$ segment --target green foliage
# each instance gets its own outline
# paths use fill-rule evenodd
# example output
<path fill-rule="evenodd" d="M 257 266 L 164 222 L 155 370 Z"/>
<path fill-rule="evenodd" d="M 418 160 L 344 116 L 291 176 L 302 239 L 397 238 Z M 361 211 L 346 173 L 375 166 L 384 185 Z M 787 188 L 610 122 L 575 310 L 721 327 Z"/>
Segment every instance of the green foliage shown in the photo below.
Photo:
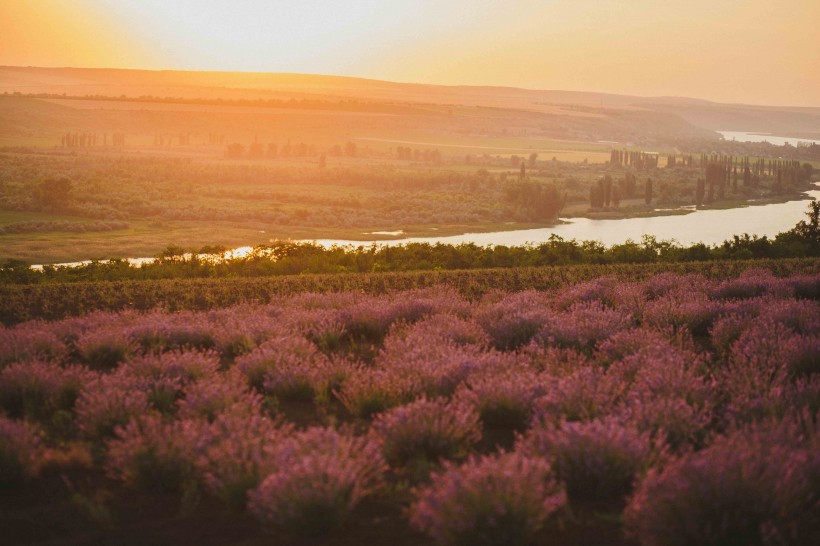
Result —
<path fill-rule="evenodd" d="M 555 185 L 546 185 L 530 182 L 520 182 L 506 187 L 505 192 L 506 200 L 515 206 L 519 219 L 523 221 L 543 221 L 555 219 L 558 215 L 564 203 Z"/>
<path fill-rule="evenodd" d="M 33 200 L 41 209 L 50 210 L 61 210 L 67 208 L 69 197 L 73 187 L 72 181 L 65 177 L 49 178 L 40 183 L 35 190 L 33 196 Z"/>
<path fill-rule="evenodd" d="M 58 282 L 136 280 L 182 278 L 219 278 L 340 273 L 357 273 L 526 267 L 550 265 L 669 262 L 684 262 L 696 260 L 750 259 L 820 256 L 820 205 L 814 200 L 809 206 L 808 219 L 800 222 L 791 230 L 771 239 L 765 236 L 736 235 L 719 246 L 693 245 L 685 248 L 671 241 L 659 241 L 651 236 L 645 236 L 640 243 L 629 241 L 606 248 L 598 242 L 569 240 L 554 236 L 540 244 L 515 247 L 499 246 L 480 246 L 470 243 L 456 245 L 413 243 L 391 247 L 371 245 L 326 248 L 316 244 L 278 241 L 266 246 L 258 246 L 247 256 L 239 258 L 224 258 L 219 254 L 195 255 L 174 244 L 166 247 L 155 262 L 136 267 L 123 260 L 96 262 L 77 267 L 46 267 L 41 271 L 32 270 L 17 261 L 0 267 L 0 284 L 29 284 Z"/>

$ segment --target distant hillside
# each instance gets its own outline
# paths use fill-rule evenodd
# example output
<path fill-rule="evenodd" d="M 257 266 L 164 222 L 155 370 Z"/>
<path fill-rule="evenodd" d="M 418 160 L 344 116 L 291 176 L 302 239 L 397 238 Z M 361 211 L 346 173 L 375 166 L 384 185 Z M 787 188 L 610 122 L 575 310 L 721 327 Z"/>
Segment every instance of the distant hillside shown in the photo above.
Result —
<path fill-rule="evenodd" d="M 609 140 L 631 143 L 674 143 L 677 139 L 716 138 L 715 130 L 759 131 L 794 136 L 820 135 L 820 108 L 788 108 L 722 104 L 694 99 L 674 97 L 641 97 L 598 93 L 477 86 L 448 86 L 390 82 L 351 77 L 276 73 L 246 73 L 66 68 L 0 67 L 0 93 L 57 94 L 73 97 L 94 96 L 137 98 L 150 96 L 186 99 L 239 101 L 252 100 L 360 101 L 380 105 L 362 110 L 389 112 L 385 105 L 415 105 L 405 111 L 394 110 L 400 119 L 452 115 L 451 119 L 400 122 L 415 130 L 423 125 L 435 134 L 443 133 L 532 136 L 590 141 Z M 124 114 L 114 114 L 108 110 L 129 110 L 125 105 L 97 105 L 104 120 L 86 120 L 86 114 L 44 105 L 43 110 L 27 105 L 4 102 L 0 116 L 4 134 L 43 129 L 77 130 L 87 125 L 124 125 L 117 122 Z M 158 121 L 165 130 L 185 130 L 195 115 L 182 106 L 162 109 L 141 104 L 132 106 L 131 110 L 172 110 L 188 114 L 170 116 L 186 126 L 180 128 Z M 193 124 L 204 130 L 212 130 L 214 123 L 200 120 Z M 88 105 L 70 104 L 66 101 L 59 105 L 87 109 Z M 371 136 L 383 136 L 383 132 L 375 131 Z"/>

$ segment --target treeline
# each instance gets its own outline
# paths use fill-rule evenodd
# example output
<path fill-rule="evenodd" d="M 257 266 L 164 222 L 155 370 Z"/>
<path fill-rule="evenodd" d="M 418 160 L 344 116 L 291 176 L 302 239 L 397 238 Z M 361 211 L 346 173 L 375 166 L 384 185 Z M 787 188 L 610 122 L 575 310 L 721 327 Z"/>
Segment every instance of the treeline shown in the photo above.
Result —
<path fill-rule="evenodd" d="M 130 226 L 127 222 L 119 221 L 93 221 L 85 222 L 63 221 L 30 221 L 26 222 L 18 222 L 2 225 L 0 225 L 0 235 L 30 233 L 53 232 L 72 232 L 77 233 L 92 232 L 113 231 L 126 229 Z"/>
<path fill-rule="evenodd" d="M 629 166 L 639 170 L 659 167 L 658 166 L 659 155 L 653 152 L 631 151 L 615 149 L 611 151 L 610 164 L 617 166 Z"/>
<path fill-rule="evenodd" d="M 414 149 L 410 147 L 404 147 L 400 146 L 396 148 L 395 157 L 400 160 L 409 160 L 441 163 L 442 159 L 442 155 L 440 151 L 436 149 L 431 150 L 429 149 Z"/>
<path fill-rule="evenodd" d="M 741 157 L 767 157 L 791 159 L 806 161 L 820 160 L 820 145 L 809 142 L 801 142 L 799 138 L 795 138 L 795 144 L 776 145 L 768 142 L 745 142 L 729 140 L 720 141 L 700 139 L 680 139 L 674 142 L 675 147 L 687 154 L 705 154 L 709 155 L 716 153 Z"/>
<path fill-rule="evenodd" d="M 141 102 L 171 104 L 252 107 L 296 109 L 349 111 L 353 112 L 396 113 L 410 113 L 423 112 L 429 115 L 429 111 L 407 105 L 373 102 L 367 102 L 351 99 L 334 101 L 318 99 L 240 99 L 165 97 L 150 95 L 142 95 L 134 97 L 124 96 L 94 95 L 72 96 L 54 93 L 25 93 L 15 92 L 13 96 L 26 98 L 107 101 L 122 102 Z"/>
<path fill-rule="evenodd" d="M 289 158 L 319 157 L 321 163 L 327 157 L 351 157 L 368 156 L 391 157 L 399 160 L 420 161 L 439 164 L 443 161 L 442 152 L 436 149 L 416 149 L 409 147 L 400 146 L 396 148 L 395 152 L 374 154 L 370 149 L 361 150 L 355 142 L 349 141 L 345 145 L 338 144 L 325 148 L 321 148 L 314 144 L 288 142 L 282 145 L 273 142 L 265 143 L 255 141 L 246 145 L 238 142 L 227 145 L 225 149 L 225 157 L 230 159 L 253 158 Z M 185 142 L 190 142 L 190 136 L 180 135 L 179 139 L 186 138 Z"/>
<path fill-rule="evenodd" d="M 705 178 L 699 178 L 697 182 L 696 197 L 696 205 L 708 203 L 725 197 L 727 187 L 734 194 L 738 192 L 739 181 L 743 188 L 759 188 L 762 177 L 768 178 L 771 182 L 772 191 L 776 193 L 788 188 L 793 188 L 810 180 L 814 169 L 810 163 L 801 164 L 798 160 L 786 160 L 776 159 L 767 161 L 761 158 L 753 160 L 747 157 L 741 158 L 714 155 L 710 157 L 703 155 L 701 159 L 701 166 L 704 170 Z"/>
<path fill-rule="evenodd" d="M 61 135 L 61 147 L 68 148 L 83 148 L 101 146 L 123 147 L 125 144 L 125 134 L 120 132 L 113 132 L 109 141 L 109 133 L 99 134 L 92 132 L 68 132 Z"/>
<path fill-rule="evenodd" d="M 219 278 L 351 272 L 362 273 L 393 271 L 510 268 L 553 265 L 588 264 L 670 263 L 698 261 L 802 257 L 820 258 L 820 202 L 811 201 L 807 219 L 800 222 L 790 231 L 777 235 L 774 239 L 747 235 L 735 236 L 720 245 L 710 246 L 700 243 L 685 247 L 670 241 L 659 241 L 654 237 L 645 235 L 640 243 L 630 241 L 607 247 L 598 242 L 569 240 L 553 235 L 548 241 L 537 245 L 507 247 L 502 245 L 484 247 L 473 244 L 450 245 L 418 243 L 396 246 L 324 247 L 310 243 L 277 242 L 268 246 L 259 246 L 247 257 L 227 259 L 223 257 L 225 249 L 208 248 L 206 253 L 185 254 L 182 248 L 170 247 L 158 256 L 155 262 L 136 267 L 123 260 L 93 263 L 77 267 L 61 267 L 47 266 L 37 271 L 20 262 L 8 263 L 0 269 L 0 282 L 30 284 L 40 283 L 109 280 L 177 278 Z"/>
<path fill-rule="evenodd" d="M 293 144 L 289 142 L 281 145 L 271 142 L 266 144 L 256 141 L 246 145 L 236 142 L 227 145 L 225 152 L 225 157 L 230 159 L 251 158 L 303 157 L 316 157 L 319 153 L 316 146 L 312 144 L 298 143 Z M 333 156 L 341 156 L 346 155 L 352 157 L 357 156 L 357 147 L 355 143 L 349 141 L 344 147 L 337 145 L 328 149 L 326 153 Z"/>
<path fill-rule="evenodd" d="M 619 207 L 622 198 L 633 198 L 637 196 L 639 187 L 637 178 L 633 173 L 629 172 L 623 178 L 616 181 L 608 174 L 603 177 L 598 179 L 590 188 L 589 200 L 591 209 L 606 209 Z M 648 178 L 644 183 L 644 197 L 646 205 L 650 204 L 654 194 L 652 178 Z"/>
<path fill-rule="evenodd" d="M 512 205 L 514 214 L 518 220 L 535 222 L 552 220 L 556 218 L 565 203 L 565 197 L 561 195 L 554 184 L 543 184 L 519 181 L 505 186 L 505 200 Z M 524 170 L 523 164 L 521 168 L 523 174 Z"/>
<path fill-rule="evenodd" d="M 669 154 L 667 158 L 668 173 L 677 168 L 700 171 L 694 187 L 694 204 L 698 206 L 727 198 L 728 193 L 734 195 L 741 193 L 745 196 L 759 195 L 766 191 L 776 194 L 792 191 L 810 181 L 814 170 L 812 164 L 790 159 L 765 159 L 716 154 L 702 154 L 697 158 L 691 154 L 680 156 Z M 589 200 L 591 209 L 602 209 L 617 208 L 622 197 L 637 197 L 637 180 L 633 171 L 627 171 L 622 179 L 614 182 L 608 173 L 590 186 Z M 610 166 L 643 165 L 640 153 L 612 150 Z M 649 205 L 655 197 L 656 189 L 650 177 L 643 183 L 645 204 Z M 661 182 L 660 200 L 667 201 L 671 186 L 667 176 L 667 182 Z M 678 181 L 673 184 L 680 187 L 682 183 Z"/>

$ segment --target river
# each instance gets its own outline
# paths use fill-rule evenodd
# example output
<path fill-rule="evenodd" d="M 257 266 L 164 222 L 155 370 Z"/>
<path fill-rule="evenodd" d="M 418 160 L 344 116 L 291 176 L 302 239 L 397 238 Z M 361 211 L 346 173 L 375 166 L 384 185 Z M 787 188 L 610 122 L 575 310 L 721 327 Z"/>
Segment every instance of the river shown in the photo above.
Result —
<path fill-rule="evenodd" d="M 639 242 L 644 234 L 654 235 L 658 240 L 674 240 L 686 246 L 701 242 L 708 245 L 719 244 L 734 235 L 746 234 L 772 237 L 793 227 L 799 220 L 804 219 L 808 208 L 807 199 L 771 204 L 759 205 L 730 209 L 696 210 L 692 207 L 683 207 L 689 212 L 685 214 L 639 218 L 598 220 L 585 218 L 564 219 L 564 223 L 547 228 L 479 233 L 467 233 L 455 236 L 398 238 L 389 240 L 356 240 L 322 239 L 313 242 L 325 247 L 336 245 L 368 246 L 373 243 L 390 246 L 411 243 L 450 244 L 473 243 L 480 246 L 493 245 L 518 246 L 532 243 L 536 244 L 546 241 L 554 234 L 566 239 L 599 241 L 607 246 L 622 243 L 629 239 Z M 226 256 L 242 257 L 254 250 L 249 246 L 229 250 Z M 820 200 L 820 186 L 815 185 L 815 189 L 805 192 L 811 198 Z M 154 258 L 129 258 L 130 262 L 135 265 L 151 262 Z M 90 263 L 86 261 L 55 265 L 75 266 Z M 42 265 L 34 265 L 37 270 Z"/>
<path fill-rule="evenodd" d="M 597 220 L 585 218 L 564 219 L 565 223 L 547 228 L 481 233 L 472 233 L 443 237 L 418 237 L 395 239 L 387 241 L 360 241 L 329 239 L 317 240 L 316 243 L 326 247 L 334 245 L 367 245 L 373 242 L 388 245 L 412 243 L 440 243 L 449 244 L 474 243 L 478 245 L 500 245 L 515 246 L 546 241 L 554 234 L 566 239 L 595 240 L 607 245 L 624 243 L 627 239 L 639 242 L 644 234 L 650 234 L 661 240 L 673 239 L 684 246 L 700 242 L 710 245 L 720 243 L 734 235 L 746 234 L 772 237 L 791 228 L 803 218 L 808 209 L 807 200 L 796 200 L 779 203 L 730 209 L 695 210 L 688 208 L 691 212 L 684 214 L 638 218 Z M 820 188 L 805 192 L 814 199 L 820 199 Z"/>
<path fill-rule="evenodd" d="M 815 144 L 820 145 L 820 140 L 816 140 L 804 138 L 783 136 L 774 135 L 763 133 L 755 133 L 735 131 L 717 131 L 727 141 L 735 140 L 739 142 L 768 142 L 777 146 L 782 146 L 786 144 L 796 146 L 798 142 L 802 143 Z"/>

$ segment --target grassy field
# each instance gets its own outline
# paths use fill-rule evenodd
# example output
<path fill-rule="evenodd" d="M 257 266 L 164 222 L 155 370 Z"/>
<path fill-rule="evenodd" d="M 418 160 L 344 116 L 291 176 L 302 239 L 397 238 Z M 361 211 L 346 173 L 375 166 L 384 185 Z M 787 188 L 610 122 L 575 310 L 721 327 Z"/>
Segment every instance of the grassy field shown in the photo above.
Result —
<path fill-rule="evenodd" d="M 119 257 L 152 257 L 172 243 L 193 251 L 207 245 L 235 247 L 269 243 L 274 240 L 307 240 L 322 239 L 367 240 L 396 238 L 372 233 L 401 231 L 403 237 L 449 236 L 464 233 L 527 229 L 555 225 L 555 217 L 538 215 L 530 200 L 517 197 L 520 187 L 555 188 L 555 197 L 563 202 L 559 214 L 564 217 L 622 218 L 676 213 L 670 209 L 694 203 L 694 188 L 700 169 L 656 169 L 635 175 L 633 197 L 625 196 L 616 210 L 589 212 L 589 188 L 603 175 L 610 175 L 620 185 L 629 171 L 600 163 L 554 159 L 548 154 L 540 154 L 523 179 L 509 155 L 475 155 L 468 160 L 462 149 L 436 159 L 397 159 L 394 152 L 377 152 L 365 157 L 326 157 L 322 168 L 318 157 L 253 158 L 227 159 L 212 147 L 196 151 L 184 146 L 165 149 L 149 148 L 67 150 L 58 148 L 34 152 L 0 151 L 0 253 L 0 259 L 16 259 L 39 264 Z M 748 199 L 781 200 L 794 194 L 771 197 L 768 185 L 712 203 L 713 207 L 742 207 Z M 72 186 L 61 202 L 52 202 L 41 192 L 47 180 L 67 178 Z M 650 176 L 655 180 L 655 196 L 649 208 L 642 198 L 644 180 Z"/>

